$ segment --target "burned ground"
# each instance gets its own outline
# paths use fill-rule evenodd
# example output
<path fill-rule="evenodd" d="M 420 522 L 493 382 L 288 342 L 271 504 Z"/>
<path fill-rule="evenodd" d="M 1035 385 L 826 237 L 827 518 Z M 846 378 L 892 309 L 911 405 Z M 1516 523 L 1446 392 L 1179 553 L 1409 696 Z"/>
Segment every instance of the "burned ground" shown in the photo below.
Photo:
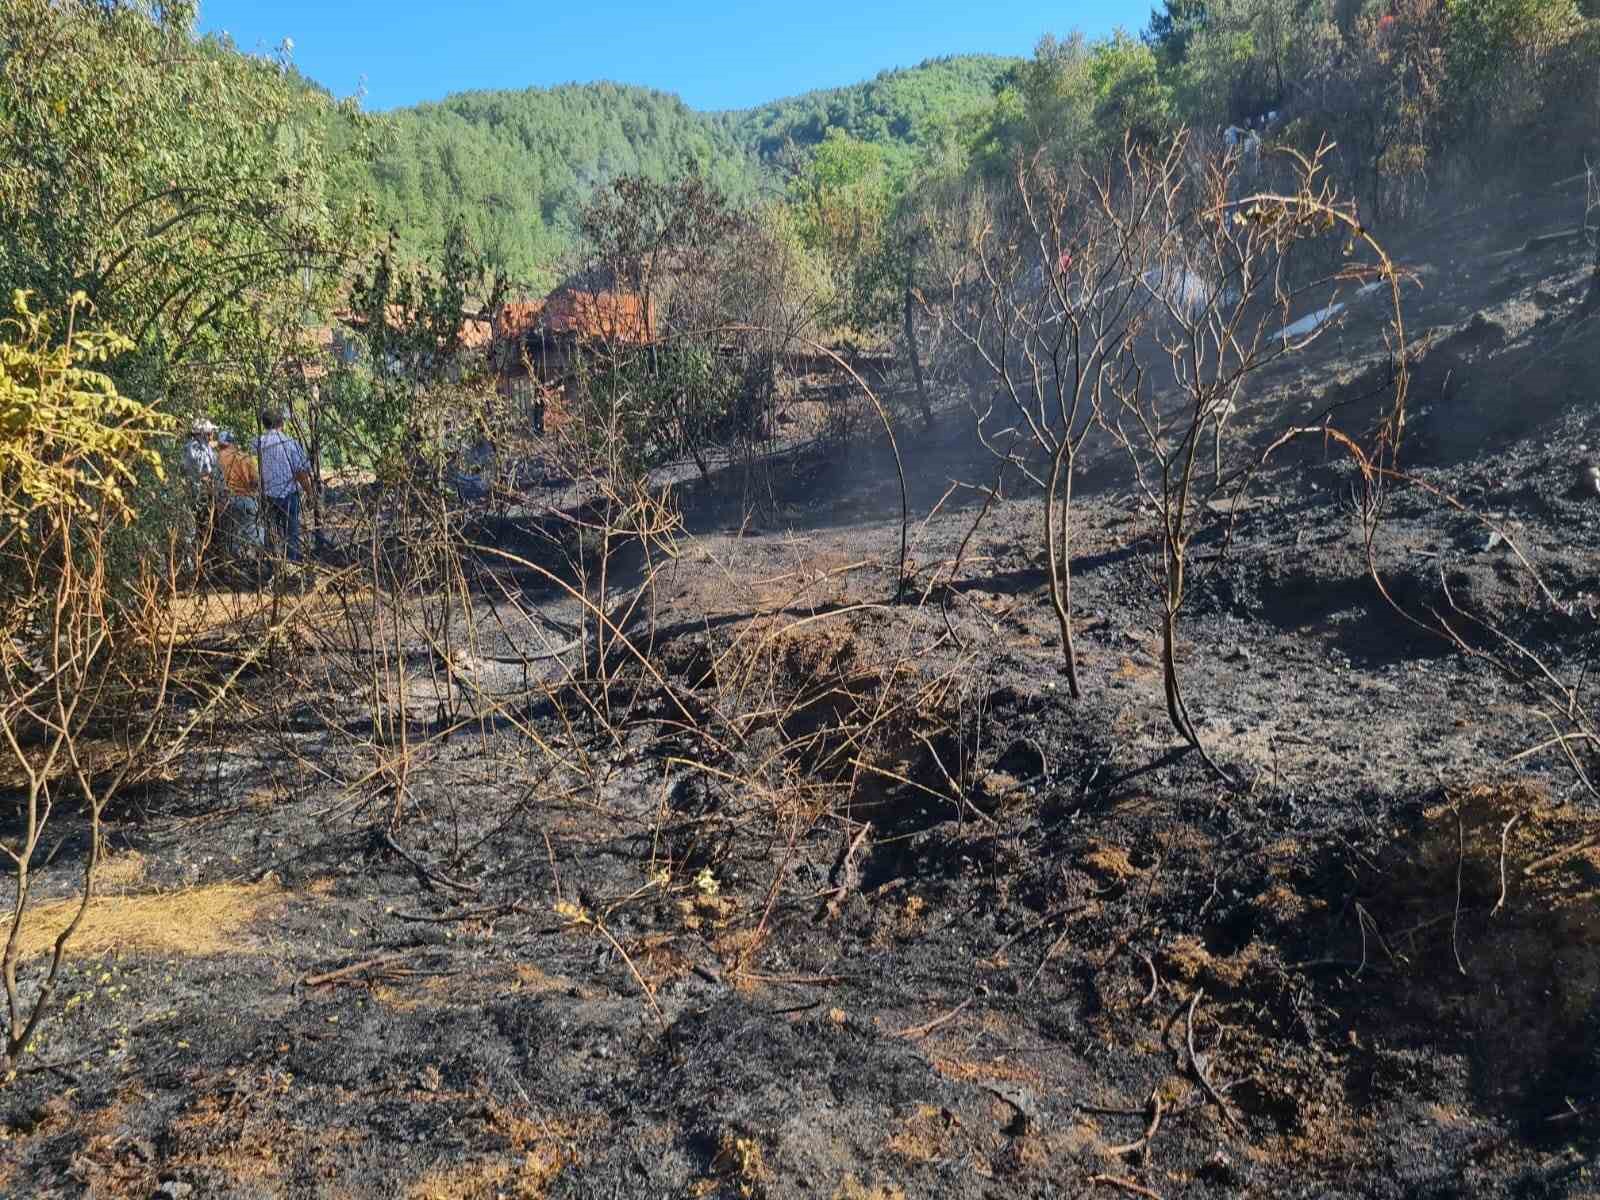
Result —
<path fill-rule="evenodd" d="M 294 696 L 270 739 L 238 734 L 116 811 L 106 895 L 69 957 L 60 1012 L 1 1101 L 0 1192 L 7 1195 L 691 1196 L 958 1197 L 1083 1195 L 1550 1196 L 1591 1192 L 1600 1094 L 1600 867 L 1592 801 L 1558 746 L 1522 757 L 1551 734 L 1528 690 L 1427 627 L 1452 611 L 1470 647 L 1499 629 L 1565 671 L 1594 653 L 1598 498 L 1573 491 L 1575 472 L 1600 438 L 1596 318 L 1578 319 L 1583 264 L 1575 248 L 1501 255 L 1507 234 L 1468 216 L 1412 255 L 1425 285 L 1407 311 L 1419 351 L 1406 462 L 1420 483 L 1393 489 L 1373 555 L 1398 612 L 1376 594 L 1342 455 L 1304 439 L 1261 471 L 1196 544 L 1198 579 L 1182 625 L 1181 665 L 1198 731 L 1233 776 L 1220 782 L 1172 736 L 1163 711 L 1148 518 L 1113 461 L 1093 462 L 1076 518 L 1075 602 L 1087 697 L 1068 700 L 1040 551 L 1038 502 L 1024 493 L 991 509 L 948 589 L 927 586 L 964 543 L 978 506 L 963 492 L 929 515 L 953 479 L 988 482 L 958 408 L 903 450 L 913 472 L 910 602 L 894 604 L 898 492 L 882 448 L 856 446 L 848 466 L 796 454 L 748 521 L 743 482 L 686 493 L 693 539 L 659 581 L 648 672 L 624 662 L 611 680 L 609 725 L 560 691 L 499 717 L 442 728 L 421 711 L 406 716 L 417 757 L 401 802 L 358 785 L 368 762 L 357 697 Z M 1247 442 L 1328 411 L 1372 417 L 1384 370 L 1374 315 L 1358 311 L 1310 355 L 1263 378 L 1238 417 Z M 66 896 L 81 847 L 67 840 L 45 881 Z M 1510 535 L 1558 602 L 1552 606 L 1507 546 Z M 551 590 L 542 612 L 558 628 L 576 617 Z"/>

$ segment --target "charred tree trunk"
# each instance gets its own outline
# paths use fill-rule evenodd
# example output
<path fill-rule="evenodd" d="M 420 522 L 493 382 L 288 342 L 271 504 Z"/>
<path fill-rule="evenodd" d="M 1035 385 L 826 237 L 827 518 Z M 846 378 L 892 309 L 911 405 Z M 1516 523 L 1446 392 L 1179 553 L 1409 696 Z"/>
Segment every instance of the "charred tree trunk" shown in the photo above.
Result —
<path fill-rule="evenodd" d="M 1062 639 L 1064 661 L 1070 697 L 1075 700 L 1082 698 L 1072 626 L 1071 545 L 1072 487 L 1075 463 L 1071 438 L 1064 438 L 1055 451 L 1045 501 L 1045 538 L 1049 575 L 1050 598 L 1057 617 Z M 1060 493 L 1060 531 L 1054 528 L 1058 502 Z"/>
<path fill-rule="evenodd" d="M 904 329 L 918 400 L 926 427 L 931 430 L 934 424 L 933 415 L 922 368 L 914 318 L 913 285 L 914 258 L 908 258 L 905 278 L 903 316 Z"/>
<path fill-rule="evenodd" d="M 1580 308 L 1580 315 L 1585 317 L 1600 311 L 1600 231 L 1597 231 L 1596 238 L 1594 260 L 1588 292 Z"/>

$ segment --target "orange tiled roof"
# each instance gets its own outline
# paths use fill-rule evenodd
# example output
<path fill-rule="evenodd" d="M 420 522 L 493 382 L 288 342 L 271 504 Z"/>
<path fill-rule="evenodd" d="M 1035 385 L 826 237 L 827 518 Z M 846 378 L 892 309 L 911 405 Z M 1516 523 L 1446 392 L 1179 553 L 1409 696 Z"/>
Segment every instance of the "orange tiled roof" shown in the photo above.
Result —
<path fill-rule="evenodd" d="M 538 330 L 557 335 L 573 335 L 586 340 L 604 340 L 646 343 L 653 337 L 655 326 L 655 304 L 648 305 L 636 294 L 611 291 L 592 292 L 569 289 L 553 293 L 542 300 L 507 302 L 496 315 L 494 335 L 500 339 L 522 336 Z"/>

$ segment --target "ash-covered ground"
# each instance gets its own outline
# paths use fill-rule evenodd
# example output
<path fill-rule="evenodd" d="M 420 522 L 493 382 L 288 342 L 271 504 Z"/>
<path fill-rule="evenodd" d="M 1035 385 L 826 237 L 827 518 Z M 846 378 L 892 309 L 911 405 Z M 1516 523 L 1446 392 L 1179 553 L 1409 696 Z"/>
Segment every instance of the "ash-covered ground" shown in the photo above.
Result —
<path fill-rule="evenodd" d="M 1353 467 L 1336 446 L 1303 440 L 1269 462 L 1197 538 L 1179 664 L 1195 726 L 1227 779 L 1184 750 L 1165 718 L 1150 516 L 1110 453 L 1090 463 L 1074 514 L 1074 603 L 1085 696 L 1068 698 L 1034 495 L 1018 490 L 972 530 L 979 499 L 949 484 L 993 480 L 959 406 L 901 445 L 912 483 L 910 598 L 894 604 L 899 488 L 882 447 L 788 461 L 749 520 L 743 481 L 685 490 L 690 532 L 656 590 L 646 670 L 628 662 L 587 706 L 545 697 L 444 734 L 419 718 L 403 797 L 363 789 L 356 698 L 279 697 L 294 716 L 351 708 L 348 726 L 295 718 L 270 742 L 228 738 L 114 812 L 104 899 L 69 958 L 60 1003 L 24 1073 L 0 1095 L 0 1193 L 12 1196 L 666 1197 L 1545 1196 L 1592 1194 L 1600 1116 L 1600 857 L 1583 747 L 1554 746 L 1547 696 L 1436 632 L 1444 618 L 1472 649 L 1522 663 L 1506 639 L 1575 683 L 1595 649 L 1600 498 L 1576 485 L 1600 437 L 1600 318 L 1580 314 L 1588 273 L 1578 245 L 1519 252 L 1517 239 L 1565 213 L 1556 197 L 1531 198 L 1512 232 L 1498 208 L 1468 213 L 1396 247 L 1421 280 L 1405 310 L 1417 359 L 1404 464 L 1416 481 L 1392 487 L 1372 553 L 1392 605 L 1371 579 Z M 1353 430 L 1386 362 L 1376 307 L 1253 383 L 1235 422 L 1244 447 L 1328 411 Z M 64 896 L 77 869 L 70 838 L 46 878 Z M 926 585 L 966 545 L 950 588 Z"/>

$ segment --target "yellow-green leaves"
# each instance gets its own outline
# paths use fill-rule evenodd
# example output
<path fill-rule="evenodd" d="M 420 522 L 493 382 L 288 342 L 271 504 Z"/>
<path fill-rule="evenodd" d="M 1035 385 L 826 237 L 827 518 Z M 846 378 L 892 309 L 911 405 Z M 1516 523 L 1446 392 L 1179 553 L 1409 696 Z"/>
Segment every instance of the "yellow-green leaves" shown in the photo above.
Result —
<path fill-rule="evenodd" d="M 57 323 L 31 309 L 29 293 L 18 290 L 11 297 L 12 315 L 0 320 L 0 546 L 19 534 L 26 537 L 28 517 L 40 510 L 70 508 L 91 516 L 126 521 L 135 515 L 126 494 L 141 468 L 162 473 L 155 441 L 172 430 L 172 420 L 141 401 L 120 394 L 112 380 L 98 368 L 132 347 L 128 339 L 116 333 L 81 329 L 78 323 L 88 304 L 81 292 L 73 294 Z"/>

